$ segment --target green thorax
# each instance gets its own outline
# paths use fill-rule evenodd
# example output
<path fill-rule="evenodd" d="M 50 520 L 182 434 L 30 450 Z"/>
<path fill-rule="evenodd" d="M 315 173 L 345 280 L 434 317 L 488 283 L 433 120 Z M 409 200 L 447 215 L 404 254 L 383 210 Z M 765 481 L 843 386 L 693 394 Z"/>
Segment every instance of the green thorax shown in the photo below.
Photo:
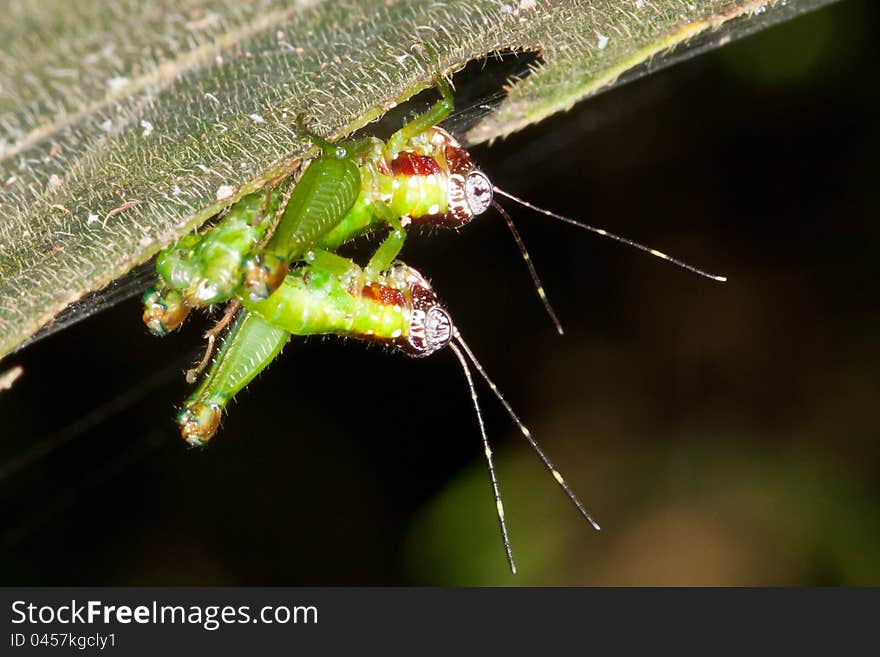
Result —
<path fill-rule="evenodd" d="M 423 153 L 408 151 L 399 154 L 393 159 L 389 159 L 383 149 L 375 148 L 358 164 L 361 174 L 361 188 L 360 193 L 352 208 L 335 228 L 318 241 L 319 246 L 333 252 L 343 244 L 358 236 L 388 225 L 386 220 L 389 216 L 401 219 L 405 226 L 409 221 L 418 222 L 445 215 L 448 209 L 448 188 L 449 170 L 442 149 L 428 149 Z"/>

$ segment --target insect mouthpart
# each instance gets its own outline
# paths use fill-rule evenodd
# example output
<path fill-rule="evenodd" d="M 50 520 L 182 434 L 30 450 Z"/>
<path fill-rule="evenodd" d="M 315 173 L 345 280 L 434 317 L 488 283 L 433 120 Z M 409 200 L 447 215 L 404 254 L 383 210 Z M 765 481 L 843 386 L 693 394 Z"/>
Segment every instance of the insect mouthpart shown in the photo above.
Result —
<path fill-rule="evenodd" d="M 486 174 L 479 170 L 474 170 L 468 174 L 465 183 L 465 195 L 467 204 L 474 216 L 479 215 L 486 211 L 491 205 L 493 198 L 493 186 L 490 180 Z"/>
<path fill-rule="evenodd" d="M 454 336 L 454 325 L 447 311 L 438 304 L 427 307 L 414 305 L 411 316 L 409 333 L 405 338 L 401 338 L 395 341 L 397 347 L 410 356 L 419 358 L 428 356 L 445 347 L 451 342 Z"/>
<path fill-rule="evenodd" d="M 447 346 L 454 337 L 455 328 L 450 316 L 442 306 L 430 285 L 418 271 L 411 267 L 400 270 L 405 276 L 411 307 L 408 335 L 394 341 L 396 346 L 409 355 L 415 357 L 425 357 Z"/>
<path fill-rule="evenodd" d="M 448 345 L 452 339 L 454 334 L 454 325 L 450 316 L 445 309 L 438 305 L 429 309 L 426 316 L 425 323 L 425 337 L 430 354 Z"/>

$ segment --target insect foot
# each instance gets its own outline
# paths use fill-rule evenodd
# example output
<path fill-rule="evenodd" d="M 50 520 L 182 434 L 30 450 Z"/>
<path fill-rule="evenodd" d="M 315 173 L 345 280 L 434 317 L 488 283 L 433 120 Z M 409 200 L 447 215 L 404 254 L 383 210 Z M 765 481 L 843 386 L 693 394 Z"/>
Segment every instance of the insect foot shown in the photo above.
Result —
<path fill-rule="evenodd" d="M 179 327 L 187 316 L 191 308 L 184 303 L 182 294 L 178 291 L 151 287 L 146 292 L 143 297 L 144 310 L 143 315 L 143 321 L 152 334 L 159 336 L 163 336 Z"/>
<path fill-rule="evenodd" d="M 178 421 L 182 436 L 187 443 L 194 446 L 204 446 L 216 432 L 219 426 L 221 417 L 221 410 L 218 406 L 191 400 L 178 415 Z"/>
<path fill-rule="evenodd" d="M 259 301 L 268 298 L 283 282 L 289 268 L 287 261 L 276 254 L 264 253 L 262 254 L 255 254 L 247 258 L 245 262 L 245 273 L 244 284 L 252 301 Z"/>

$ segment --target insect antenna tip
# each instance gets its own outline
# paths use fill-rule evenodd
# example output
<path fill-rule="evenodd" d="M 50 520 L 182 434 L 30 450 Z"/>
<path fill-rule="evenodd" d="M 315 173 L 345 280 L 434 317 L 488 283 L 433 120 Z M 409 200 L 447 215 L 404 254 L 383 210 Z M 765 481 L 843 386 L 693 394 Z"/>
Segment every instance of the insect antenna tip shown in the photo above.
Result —
<path fill-rule="evenodd" d="M 529 202 L 493 185 L 493 192 L 511 200 L 520 205 L 548 217 L 599 235 L 654 256 L 693 273 L 717 282 L 727 282 L 727 277 L 713 274 L 688 264 L 681 260 L 672 257 L 667 254 L 630 239 L 593 226 L 535 205 Z M 499 207 L 493 200 L 493 206 Z"/>
<path fill-rule="evenodd" d="M 449 344 L 459 359 L 471 385 L 470 374 L 464 354 L 490 388 L 527 441 L 539 459 L 583 517 L 588 521 L 595 530 L 601 531 L 601 528 L 577 496 L 566 483 L 563 477 L 544 452 L 529 430 L 521 420 L 507 401 L 457 330 L 453 334 L 455 339 L 454 343 Z M 499 519 L 504 517 L 499 505 Z M 471 387 L 472 394 L 475 400 L 475 390 Z M 480 421 L 482 426 L 482 416 L 477 416 Z"/>

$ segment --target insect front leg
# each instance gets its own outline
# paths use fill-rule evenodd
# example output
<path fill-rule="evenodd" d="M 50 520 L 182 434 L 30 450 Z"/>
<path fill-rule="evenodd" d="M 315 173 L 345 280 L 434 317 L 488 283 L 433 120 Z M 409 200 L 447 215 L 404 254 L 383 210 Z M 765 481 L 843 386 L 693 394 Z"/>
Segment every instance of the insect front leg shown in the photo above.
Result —
<path fill-rule="evenodd" d="M 397 154 L 405 150 L 409 141 L 413 138 L 446 119 L 454 108 L 454 102 L 450 85 L 444 78 L 440 77 L 435 82 L 442 97 L 424 113 L 403 126 L 388 139 L 386 147 L 386 153 L 389 159 L 393 159 Z"/>
<path fill-rule="evenodd" d="M 306 124 L 306 118 L 304 114 L 298 114 L 296 118 L 298 129 L 315 147 L 320 149 L 326 157 L 338 159 L 356 159 L 373 150 L 377 142 L 381 144 L 381 141 L 373 137 L 369 137 L 357 140 L 338 142 L 332 142 L 311 131 Z"/>
<path fill-rule="evenodd" d="M 365 269 L 367 279 L 374 279 L 382 272 L 388 269 L 397 257 L 402 249 L 406 238 L 406 233 L 400 220 L 385 206 L 381 204 L 376 204 L 376 210 L 381 213 L 391 227 L 391 231 L 382 242 L 371 258 Z"/>

